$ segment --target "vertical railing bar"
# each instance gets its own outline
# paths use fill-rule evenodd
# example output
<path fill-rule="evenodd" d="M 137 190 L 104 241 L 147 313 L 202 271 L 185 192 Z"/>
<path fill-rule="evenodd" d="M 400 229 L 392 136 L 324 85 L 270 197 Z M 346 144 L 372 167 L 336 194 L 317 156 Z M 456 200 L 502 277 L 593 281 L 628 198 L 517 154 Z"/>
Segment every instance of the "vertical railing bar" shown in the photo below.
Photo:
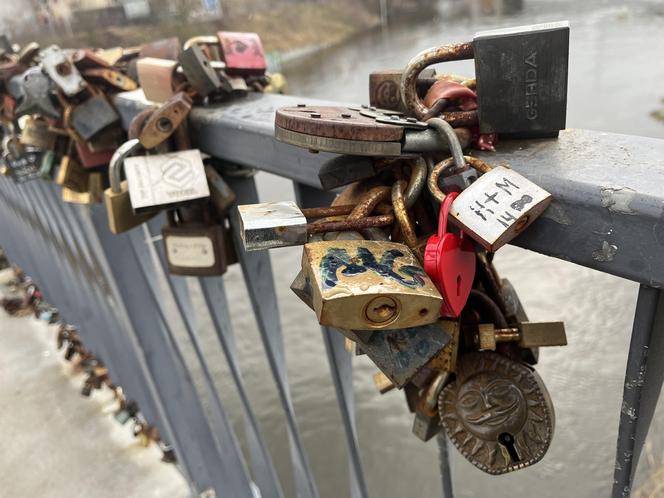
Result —
<path fill-rule="evenodd" d="M 620 418 L 612 494 L 612 498 L 625 498 L 630 496 L 634 476 L 640 456 L 654 413 L 664 380 L 664 363 L 661 359 L 664 355 L 664 291 L 644 285 L 640 285 L 627 362 Z"/>
<path fill-rule="evenodd" d="M 328 361 L 343 425 L 349 454 L 349 471 L 351 494 L 353 498 L 359 497 L 368 498 L 368 491 L 362 464 L 355 423 L 354 402 L 352 379 L 352 360 L 349 353 L 345 351 L 344 336 L 336 330 L 325 326 L 320 327 L 327 354 Z M 321 191 L 293 181 L 293 187 L 298 204 L 304 208 L 330 204 L 335 197 L 334 193 Z"/>
<path fill-rule="evenodd" d="M 239 237 L 240 226 L 237 209 L 231 211 L 230 219 L 233 235 L 233 240 L 243 272 L 244 280 L 248 290 L 251 302 L 272 375 L 275 381 L 280 402 L 285 413 L 292 461 L 297 493 L 300 498 L 318 498 L 318 492 L 297 424 L 288 383 L 281 325 L 271 264 L 268 254 L 263 252 L 246 253 Z M 228 176 L 227 181 L 236 194 L 238 203 L 258 203 L 258 197 L 254 177 Z"/>
<path fill-rule="evenodd" d="M 442 491 L 442 498 L 454 498 L 453 483 L 452 475 L 450 467 L 450 461 L 449 442 L 447 437 L 444 432 L 440 432 L 436 437 L 438 447 L 439 459 L 439 467 L 441 479 Z"/>
<path fill-rule="evenodd" d="M 206 391 L 212 402 L 212 413 L 214 421 L 214 428 L 213 433 L 219 437 L 218 442 L 220 453 L 225 454 L 226 462 L 234 466 L 233 473 L 238 474 L 241 480 L 238 484 L 245 485 L 248 491 L 250 487 L 250 480 L 234 430 L 228 419 L 221 400 L 216 390 L 213 378 L 203 354 L 203 348 L 196 333 L 196 327 L 185 279 L 176 282 L 177 277 L 172 277 L 164 271 L 166 264 L 164 251 L 158 249 L 152 244 L 149 226 L 143 225 L 142 232 L 144 240 L 140 239 L 140 231 L 133 232 L 130 237 L 134 246 L 145 247 L 153 258 L 151 267 L 155 270 L 154 275 L 147 279 L 152 281 L 150 287 L 153 292 L 159 288 L 162 292 L 153 296 L 163 320 L 167 321 L 165 309 L 166 304 L 171 302 L 175 303 L 179 316 L 182 317 L 184 327 L 190 340 L 202 372 Z M 157 285 L 157 276 L 162 277 L 167 287 Z M 177 340 L 171 333 L 170 340 L 178 351 Z M 164 223 L 160 216 L 152 222 Z M 143 257 L 143 262 L 148 266 L 148 261 Z"/>
<path fill-rule="evenodd" d="M 254 415 L 248 400 L 238 368 L 234 348 L 228 348 L 224 337 L 222 341 L 222 348 L 229 364 L 231 375 L 239 394 L 243 410 L 248 443 L 254 478 L 263 498 L 283 498 L 283 493 L 266 446 L 259 432 Z M 212 391 L 211 394 L 222 407 L 213 377 L 204 354 L 204 347 L 199 340 L 188 288 L 188 281 L 195 282 L 199 279 L 190 279 L 168 274 L 168 282 L 179 306 L 181 314 L 187 323 L 187 330 L 188 334 Z M 223 302 L 217 301 L 210 302 L 207 298 L 208 294 L 203 290 L 207 313 L 211 317 L 218 336 L 221 334 L 216 316 L 220 308 L 227 312 L 227 304 L 225 300 L 225 295 L 217 296 L 223 298 Z M 155 243 L 155 249 L 163 269 L 167 272 L 167 265 L 165 249 L 162 243 Z M 154 219 L 147 224 L 150 233 L 156 235 L 164 221 L 160 217 Z M 211 281 L 217 281 L 223 290 L 223 280 L 219 278 L 210 278 Z M 230 327 L 230 315 L 226 313 L 225 327 Z"/>

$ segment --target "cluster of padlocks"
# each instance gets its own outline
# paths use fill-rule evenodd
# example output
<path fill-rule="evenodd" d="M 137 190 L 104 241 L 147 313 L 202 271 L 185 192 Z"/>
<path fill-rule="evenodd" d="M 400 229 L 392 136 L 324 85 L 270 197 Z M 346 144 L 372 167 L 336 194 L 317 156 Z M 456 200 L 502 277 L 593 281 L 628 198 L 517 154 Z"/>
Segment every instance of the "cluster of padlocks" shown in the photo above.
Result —
<path fill-rule="evenodd" d="M 527 229 L 551 203 L 551 194 L 505 165 L 494 166 L 463 150 L 492 151 L 506 138 L 553 138 L 565 127 L 569 25 L 564 22 L 478 33 L 472 42 L 436 47 L 416 55 L 402 71 L 384 70 L 369 75 L 370 105 L 343 107 L 299 105 L 276 110 L 275 139 L 304 149 L 340 154 L 318 172 L 322 188 L 339 193 L 330 206 L 300 207 L 291 201 L 238 206 L 245 251 L 303 245 L 302 264 L 290 288 L 313 310 L 320 324 L 338 330 L 381 369 L 374 379 L 381 392 L 402 388 L 414 419 L 413 432 L 424 442 L 443 430 L 462 454 L 482 471 L 497 475 L 537 463 L 548 449 L 554 432 L 554 412 L 549 394 L 535 370 L 539 347 L 567 344 L 563 322 L 529 322 L 510 281 L 501 278 L 493 264 L 494 253 Z M 248 91 L 283 91 L 283 77 L 268 73 L 259 38 L 256 34 L 220 32 L 218 36 L 192 37 L 181 49 L 177 40 L 166 40 L 133 49 L 69 51 L 28 46 L 18 53 L 6 49 L 0 75 L 3 82 L 4 170 L 18 182 L 37 177 L 51 179 L 63 186 L 63 201 L 84 203 L 105 202 L 110 230 L 117 234 L 135 228 L 165 209 L 168 220 L 162 231 L 170 273 L 181 275 L 222 275 L 235 259 L 226 219 L 236 200 L 223 176 L 245 173 L 193 149 L 187 119 L 194 104 L 207 105 L 246 95 Z M 146 100 L 156 103 L 131 119 L 126 142 L 111 94 L 136 88 L 138 82 Z M 475 79 L 434 72 L 431 64 L 475 58 Z M 64 328 L 62 343 L 75 344 Z"/>

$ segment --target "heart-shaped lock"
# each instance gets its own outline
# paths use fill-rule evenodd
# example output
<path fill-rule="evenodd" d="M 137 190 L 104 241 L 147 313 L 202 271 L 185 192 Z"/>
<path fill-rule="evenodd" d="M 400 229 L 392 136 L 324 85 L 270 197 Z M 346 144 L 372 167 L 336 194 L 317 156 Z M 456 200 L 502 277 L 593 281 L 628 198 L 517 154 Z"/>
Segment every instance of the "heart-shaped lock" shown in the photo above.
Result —
<path fill-rule="evenodd" d="M 470 239 L 464 236 L 463 232 L 459 235 L 447 231 L 448 216 L 453 201 L 459 194 L 455 192 L 446 195 L 440 207 L 438 229 L 438 233 L 429 237 L 426 246 L 424 256 L 424 269 L 441 293 L 443 300 L 440 312 L 442 316 L 453 317 L 458 317 L 468 299 L 474 279 L 476 267 L 476 258 L 473 244 Z"/>

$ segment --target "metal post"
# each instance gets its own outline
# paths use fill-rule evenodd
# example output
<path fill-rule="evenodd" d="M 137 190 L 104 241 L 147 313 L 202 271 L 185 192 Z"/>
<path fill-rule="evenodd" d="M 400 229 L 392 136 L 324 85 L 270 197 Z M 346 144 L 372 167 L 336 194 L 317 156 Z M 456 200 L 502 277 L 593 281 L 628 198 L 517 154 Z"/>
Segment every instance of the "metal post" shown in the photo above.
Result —
<path fill-rule="evenodd" d="M 630 497 L 633 479 L 664 380 L 664 305 L 664 291 L 641 284 L 639 292 L 627 364 L 621 409 L 612 498 L 625 498 Z"/>

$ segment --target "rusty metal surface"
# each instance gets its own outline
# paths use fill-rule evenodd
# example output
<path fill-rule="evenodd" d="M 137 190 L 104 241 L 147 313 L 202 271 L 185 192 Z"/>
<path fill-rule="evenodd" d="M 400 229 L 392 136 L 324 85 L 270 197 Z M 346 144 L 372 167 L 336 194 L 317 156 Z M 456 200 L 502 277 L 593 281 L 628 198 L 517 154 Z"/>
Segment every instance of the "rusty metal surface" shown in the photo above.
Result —
<path fill-rule="evenodd" d="M 358 110 L 352 108 L 339 106 L 297 106 L 276 110 L 275 125 L 285 130 L 323 137 L 360 141 L 397 141 L 402 138 L 404 131 L 402 127 L 391 124 L 381 123 L 370 117 L 362 115 Z"/>
<path fill-rule="evenodd" d="M 469 42 L 465 43 L 451 44 L 439 47 L 430 48 L 421 52 L 411 59 L 407 65 L 401 80 L 400 90 L 402 99 L 409 113 L 420 119 L 427 115 L 429 110 L 422 102 L 417 93 L 417 79 L 422 70 L 431 65 L 449 61 L 469 59 L 473 58 L 473 44 Z"/>
<path fill-rule="evenodd" d="M 307 233 L 310 235 L 321 233 L 345 231 L 356 231 L 368 228 L 383 227 L 391 225 L 394 221 L 394 215 L 390 214 L 373 216 L 355 219 L 348 219 L 340 221 L 330 221 L 318 223 L 313 223 L 307 224 Z"/>

